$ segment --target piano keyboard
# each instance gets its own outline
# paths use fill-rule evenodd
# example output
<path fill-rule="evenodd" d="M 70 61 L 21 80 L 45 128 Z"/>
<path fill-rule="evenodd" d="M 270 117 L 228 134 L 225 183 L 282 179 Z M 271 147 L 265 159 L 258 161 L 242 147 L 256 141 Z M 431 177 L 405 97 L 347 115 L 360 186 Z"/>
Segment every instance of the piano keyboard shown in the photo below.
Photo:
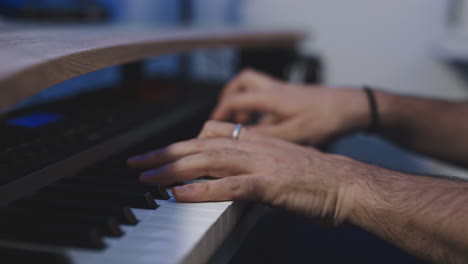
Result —
<path fill-rule="evenodd" d="M 45 137 L 54 143 L 47 144 L 52 155 L 43 160 L 40 155 L 48 155 L 45 149 L 29 155 L 22 166 L 19 158 L 26 149 L 14 146 L 16 153 L 6 146 L 2 154 L 12 162 L 3 167 L 3 173 L 10 172 L 9 177 L 2 177 L 4 185 L 0 187 L 0 197 L 3 205 L 0 209 L 0 263 L 136 263 L 206 263 L 233 228 L 244 208 L 239 204 L 231 202 L 190 204 L 176 203 L 168 190 L 156 183 L 142 183 L 137 180 L 141 170 L 127 168 L 126 159 L 130 156 L 165 146 L 170 143 L 195 136 L 206 117 L 207 107 L 192 107 L 180 108 L 178 118 L 172 118 L 170 130 L 162 116 L 157 119 L 164 125 L 147 122 L 139 126 L 132 120 L 135 113 L 118 118 L 106 117 L 105 132 L 95 119 L 92 126 L 86 124 L 87 128 L 74 133 L 83 143 L 75 141 L 71 145 L 68 138 L 59 133 L 55 135 L 48 130 Z M 147 119 L 148 106 L 135 108 L 144 112 Z M 26 141 L 29 142 L 43 142 L 42 138 Z M 137 127 L 127 130 L 123 129 L 123 125 Z M 62 131 L 64 125 L 59 125 L 56 131 Z"/>
<path fill-rule="evenodd" d="M 192 204 L 175 203 L 172 198 L 168 200 L 155 200 L 160 205 L 157 210 L 140 209 L 132 208 L 131 211 L 139 222 L 135 224 L 121 224 L 117 226 L 117 233 L 100 236 L 92 228 L 81 228 L 74 222 L 68 226 L 62 222 L 64 228 L 53 227 L 45 225 L 44 231 L 54 230 L 64 232 L 61 236 L 51 233 L 37 233 L 41 235 L 52 236 L 34 241 L 33 236 L 26 237 L 24 241 L 18 241 L 14 238 L 10 240 L 0 239 L 0 252 L 6 252 L 0 255 L 1 263 L 31 263 L 30 259 L 34 259 L 36 263 L 141 263 L 205 263 L 220 245 L 232 230 L 242 212 L 242 206 L 231 202 Z M 9 256 L 9 250 L 25 250 L 18 256 Z M 83 226 L 93 221 L 82 221 Z M 35 227 L 43 228 L 43 226 L 31 224 Z M 93 225 L 100 225 L 96 220 Z M 26 232 L 31 230 L 27 229 L 19 232 Z M 110 226 L 114 223 L 106 223 Z M 29 256 L 36 253 L 34 257 Z M 80 236 L 78 232 L 83 232 Z"/>

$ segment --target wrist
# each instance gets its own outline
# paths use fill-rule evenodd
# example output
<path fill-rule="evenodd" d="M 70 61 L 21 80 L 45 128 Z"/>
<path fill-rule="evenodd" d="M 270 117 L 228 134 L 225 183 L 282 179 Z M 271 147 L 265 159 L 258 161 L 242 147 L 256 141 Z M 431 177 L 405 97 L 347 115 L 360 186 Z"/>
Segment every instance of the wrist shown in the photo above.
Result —
<path fill-rule="evenodd" d="M 334 154 L 325 154 L 333 159 L 336 168 L 334 173 L 336 177 L 336 180 L 333 184 L 333 193 L 336 193 L 337 201 L 337 207 L 335 211 L 337 214 L 334 219 L 336 225 L 344 222 L 348 222 L 362 227 L 361 222 L 365 217 L 372 214 L 371 212 L 372 208 L 377 208 L 378 200 L 374 195 L 373 184 L 375 171 L 373 166 L 357 161 L 348 157 Z M 376 170 L 381 168 L 375 167 Z"/>
<path fill-rule="evenodd" d="M 339 90 L 340 95 L 338 96 L 342 99 L 336 104 L 342 114 L 341 115 L 341 120 L 339 120 L 341 126 L 340 130 L 345 133 L 349 133 L 369 128 L 371 123 L 371 116 L 369 110 L 369 103 L 366 94 L 360 89 L 344 88 Z"/>
<path fill-rule="evenodd" d="M 395 204 L 399 202 L 392 200 L 401 189 L 408 183 L 408 179 L 400 173 L 389 170 L 357 161 L 348 157 L 334 154 L 325 154 L 329 159 L 334 168 L 333 179 L 330 183 L 329 187 L 331 191 L 332 197 L 336 197 L 336 201 L 333 216 L 334 225 L 339 225 L 344 222 L 347 222 L 371 231 L 382 218 L 382 213 L 387 219 L 394 214 Z"/>
<path fill-rule="evenodd" d="M 349 132 L 362 131 L 367 131 L 370 129 L 378 130 L 383 128 L 387 129 L 400 126 L 402 118 L 398 117 L 398 108 L 400 104 L 400 97 L 383 91 L 371 89 L 370 95 L 364 89 L 342 89 L 343 96 L 340 96 L 347 99 L 348 105 L 343 112 L 343 119 L 342 123 Z M 339 105 L 346 105 L 343 101 Z M 370 131 L 376 133 L 379 131 Z"/>
<path fill-rule="evenodd" d="M 410 178 L 404 176 L 400 173 L 392 171 L 372 165 L 361 163 L 359 161 L 360 165 L 355 178 L 355 194 L 353 207 L 350 211 L 348 219 L 350 223 L 368 230 L 372 231 L 378 223 L 382 221 L 382 217 L 387 221 L 391 222 L 394 214 L 395 204 L 403 201 L 394 201 L 394 198 L 399 199 L 399 193 L 405 186 Z"/>
<path fill-rule="evenodd" d="M 395 133 L 398 134 L 400 133 L 408 135 L 410 127 L 414 120 L 408 119 L 407 113 L 411 113 L 415 110 L 411 109 L 412 103 L 408 101 L 408 97 L 401 96 L 394 94 L 378 90 L 374 90 L 374 94 L 377 102 L 377 113 L 379 117 L 380 125 L 380 133 L 385 136 L 391 135 Z"/>

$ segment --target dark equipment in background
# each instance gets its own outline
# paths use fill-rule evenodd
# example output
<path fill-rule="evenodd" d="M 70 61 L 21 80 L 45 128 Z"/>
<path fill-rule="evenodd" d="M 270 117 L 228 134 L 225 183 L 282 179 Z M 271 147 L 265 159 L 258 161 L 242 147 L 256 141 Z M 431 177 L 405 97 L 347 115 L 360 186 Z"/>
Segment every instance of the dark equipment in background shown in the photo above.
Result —
<path fill-rule="evenodd" d="M 44 22 L 103 22 L 109 19 L 109 15 L 104 6 L 92 0 L 73 0 L 48 3 L 51 1 L 6 1 L 6 3 L 0 3 L 0 14 L 10 19 L 29 22 L 33 21 Z"/>

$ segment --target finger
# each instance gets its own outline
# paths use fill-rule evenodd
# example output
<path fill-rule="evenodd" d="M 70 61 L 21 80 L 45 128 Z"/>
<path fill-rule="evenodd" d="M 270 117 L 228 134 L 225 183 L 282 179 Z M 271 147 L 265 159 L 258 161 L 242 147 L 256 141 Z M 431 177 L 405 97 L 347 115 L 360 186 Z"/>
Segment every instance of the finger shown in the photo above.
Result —
<path fill-rule="evenodd" d="M 172 144 L 164 148 L 155 150 L 139 155 L 131 157 L 127 160 L 127 165 L 131 167 L 138 168 L 146 168 L 157 167 L 161 166 L 165 164 L 171 163 L 183 157 L 203 151 L 203 143 L 196 139 L 190 140 L 179 142 Z"/>
<path fill-rule="evenodd" d="M 257 124 L 261 125 L 266 124 L 271 124 L 278 123 L 280 121 L 278 117 L 273 114 L 269 113 L 264 113 L 258 121 Z"/>
<path fill-rule="evenodd" d="M 167 153 L 167 148 L 162 148 L 164 149 L 159 149 L 155 150 L 139 155 L 131 157 L 127 159 L 127 164 L 129 167 L 136 168 L 145 168 L 156 167 L 163 164 L 171 162 L 172 158 L 169 157 L 170 153 Z"/>
<path fill-rule="evenodd" d="M 219 150 L 212 150 L 199 153 L 185 157 L 173 163 L 164 166 L 160 168 L 148 171 L 140 175 L 139 180 L 146 182 L 157 182 L 164 185 L 191 180 L 202 176 L 223 177 L 230 175 L 238 175 L 247 173 L 255 170 L 255 163 L 252 162 L 253 158 L 251 153 L 237 150 L 227 149 L 223 149 Z"/>
<path fill-rule="evenodd" d="M 245 91 L 246 89 L 246 85 L 244 80 L 245 78 L 243 74 L 244 73 L 241 73 L 233 78 L 232 80 L 228 82 L 224 88 L 219 96 L 218 100 L 220 101 L 234 94 Z"/>
<path fill-rule="evenodd" d="M 234 119 L 236 123 L 240 123 L 243 124 L 249 121 L 251 117 L 251 116 L 250 112 L 246 111 L 241 111 L 237 113 L 236 114 Z"/>
<path fill-rule="evenodd" d="M 268 151 L 268 147 L 265 146 L 274 147 L 280 147 L 288 149 L 301 150 L 303 149 L 301 147 L 283 140 L 276 138 L 271 137 L 257 131 L 249 127 L 243 127 L 240 131 L 240 133 L 237 141 L 242 141 L 253 142 L 261 144 Z M 223 137 L 232 138 L 233 131 L 236 125 L 231 123 L 210 120 L 206 122 L 202 130 L 198 136 L 198 138 L 212 138 Z M 256 145 L 252 147 L 260 147 Z M 264 152 L 264 150 L 260 151 L 258 152 Z"/>
<path fill-rule="evenodd" d="M 141 168 L 146 168 L 157 167 L 174 162 L 184 157 L 205 151 L 219 149 L 229 149 L 252 152 L 261 152 L 262 146 L 258 144 L 254 144 L 242 141 L 240 141 L 228 138 L 222 138 L 203 138 L 193 139 L 172 144 L 165 148 L 149 152 L 148 153 L 130 158 L 127 162 L 130 167 Z"/>
<path fill-rule="evenodd" d="M 267 75 L 255 70 L 251 69 L 245 69 L 235 77 L 226 85 L 221 94 L 219 99 L 221 100 L 234 94 L 248 90 L 258 90 L 267 89 L 267 82 L 273 82 L 274 80 L 273 78 Z"/>
<path fill-rule="evenodd" d="M 216 120 L 228 120 L 232 115 L 232 114 L 240 111 L 253 112 L 257 111 L 260 112 L 268 112 L 273 113 L 280 114 L 278 107 L 281 103 L 281 97 L 274 93 L 258 91 L 246 93 L 233 95 L 227 98 L 220 101 L 211 115 L 211 119 Z"/>
<path fill-rule="evenodd" d="M 231 123 L 211 120 L 208 120 L 204 125 L 201 131 L 198 136 L 198 138 L 206 139 L 209 138 L 216 138 L 220 137 L 229 138 L 233 138 L 233 132 L 236 126 L 236 125 Z M 242 128 L 237 139 L 237 140 L 242 141 L 262 141 L 255 133 L 250 133 L 247 128 L 243 127 Z"/>
<path fill-rule="evenodd" d="M 262 177 L 259 176 L 243 175 L 242 176 L 228 177 L 221 179 L 208 181 L 200 183 L 195 183 L 173 188 L 173 194 L 177 201 L 182 202 L 197 202 L 243 200 L 248 200 L 263 201 L 263 190 Z"/>

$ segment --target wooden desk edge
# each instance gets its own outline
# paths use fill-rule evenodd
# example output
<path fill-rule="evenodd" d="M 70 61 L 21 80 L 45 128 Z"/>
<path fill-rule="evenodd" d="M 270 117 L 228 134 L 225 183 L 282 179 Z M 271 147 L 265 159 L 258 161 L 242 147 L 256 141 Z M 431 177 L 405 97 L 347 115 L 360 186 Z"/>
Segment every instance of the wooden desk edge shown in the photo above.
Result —
<path fill-rule="evenodd" d="M 108 67 L 127 63 L 158 55 L 182 52 L 200 49 L 230 47 L 250 48 L 264 46 L 269 47 L 296 46 L 306 35 L 295 32 L 272 32 L 252 31 L 240 32 L 236 31 L 231 34 L 224 32 L 220 34 L 209 34 L 205 36 L 197 37 L 190 34 L 180 36 L 175 38 L 148 40 L 132 43 L 111 43 L 107 46 L 94 48 L 76 52 L 71 52 L 64 55 L 46 59 L 38 63 L 33 63 L 19 70 L 6 74 L 0 73 L 0 112 L 22 100 L 54 85 L 67 80 L 87 73 Z"/>

